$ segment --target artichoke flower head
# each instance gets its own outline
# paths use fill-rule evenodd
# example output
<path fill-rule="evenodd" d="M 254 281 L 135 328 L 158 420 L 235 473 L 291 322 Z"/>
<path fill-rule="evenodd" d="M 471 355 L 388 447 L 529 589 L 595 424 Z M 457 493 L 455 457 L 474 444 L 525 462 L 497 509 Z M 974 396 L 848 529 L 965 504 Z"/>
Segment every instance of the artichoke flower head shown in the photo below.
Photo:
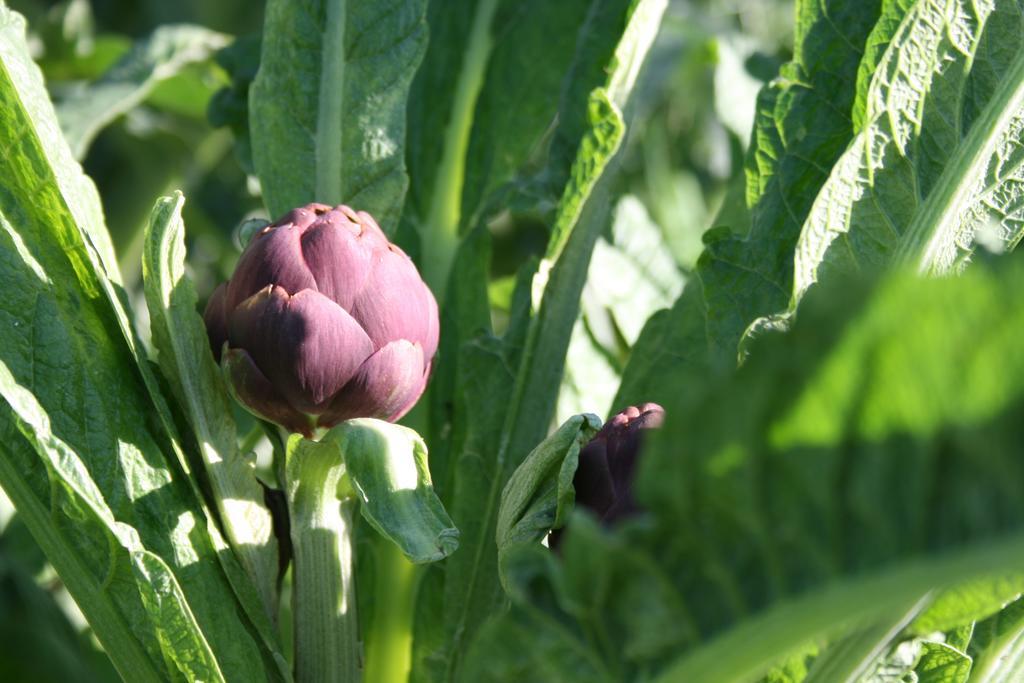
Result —
<path fill-rule="evenodd" d="M 352 418 L 365 416 L 395 421 L 411 409 L 425 389 L 439 336 L 437 303 L 409 257 L 388 240 L 371 215 L 346 207 L 311 204 L 291 211 L 253 236 L 230 279 L 211 294 L 204 317 L 213 352 L 222 366 L 236 398 L 252 413 L 310 437 L 315 427 L 329 427 Z"/>
<path fill-rule="evenodd" d="M 573 479 L 576 506 L 589 511 L 605 526 L 612 526 L 618 521 L 638 513 L 640 509 L 633 495 L 637 464 L 642 455 L 644 431 L 658 428 L 663 424 L 665 412 L 659 404 L 649 402 L 627 408 L 611 417 L 579 453 L 578 466 Z M 551 531 L 549 546 L 556 549 L 561 541 L 563 528 Z"/>

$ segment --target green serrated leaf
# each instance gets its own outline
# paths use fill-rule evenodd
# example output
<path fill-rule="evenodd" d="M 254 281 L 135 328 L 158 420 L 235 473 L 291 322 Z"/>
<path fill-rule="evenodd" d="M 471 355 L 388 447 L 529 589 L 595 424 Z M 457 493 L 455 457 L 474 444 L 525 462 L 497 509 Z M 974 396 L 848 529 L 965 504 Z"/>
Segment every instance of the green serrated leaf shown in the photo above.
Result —
<path fill-rule="evenodd" d="M 270 513 L 264 504 L 262 488 L 256 479 L 253 464 L 246 461 L 238 449 L 237 433 L 227 389 L 211 353 L 205 327 L 196 309 L 197 297 L 191 282 L 185 274 L 184 224 L 181 217 L 184 197 L 178 194 L 160 199 L 155 206 L 146 232 L 143 256 L 143 274 L 153 340 L 158 352 L 162 372 L 170 383 L 192 426 L 226 534 L 258 591 L 269 619 L 276 613 L 276 586 L 278 570 L 278 549 Z"/>
<path fill-rule="evenodd" d="M 944 643 L 925 642 L 922 647 L 922 652 L 919 660 L 914 668 L 919 683 L 965 683 L 968 679 L 972 666 L 972 660 L 962 652 Z"/>
<path fill-rule="evenodd" d="M 871 672 L 859 680 L 865 683 L 965 683 L 969 678 L 973 661 L 969 656 L 952 644 L 940 641 L 917 638 L 913 638 L 894 645 L 886 655 L 880 658 Z"/>
<path fill-rule="evenodd" d="M 370 0 L 272 0 L 267 6 L 259 71 L 250 89 L 250 123 L 254 166 L 261 183 L 265 204 L 272 217 L 313 201 L 334 205 L 344 203 L 371 213 L 388 234 L 395 230 L 408 183 L 405 167 L 405 108 L 409 86 L 426 47 L 425 0 L 382 2 Z"/>
<path fill-rule="evenodd" d="M 879 0 L 852 3 L 841 0 L 822 2 L 810 0 L 797 3 L 797 27 L 793 60 L 760 92 L 751 145 L 747 157 L 747 200 L 751 213 L 751 232 L 740 239 L 724 228 L 705 233 L 706 248 L 698 263 L 698 274 L 703 284 L 707 310 L 706 329 L 712 352 L 734 361 L 741 335 L 756 317 L 781 310 L 788 304 L 793 280 L 794 249 L 809 211 L 830 170 L 854 135 L 850 113 L 856 92 L 855 85 L 863 48 L 869 33 L 880 41 L 885 37 L 871 32 L 879 16 Z"/>
<path fill-rule="evenodd" d="M 793 279 L 794 250 L 805 218 L 834 164 L 855 134 L 849 112 L 855 101 L 858 68 L 868 36 L 875 46 L 887 44 L 887 35 L 876 25 L 881 9 L 879 0 L 864 2 L 802 0 L 796 3 L 797 20 L 793 60 L 759 93 L 753 133 L 746 164 L 746 197 L 751 222 L 748 234 L 738 237 L 729 226 L 711 229 L 703 236 L 707 247 L 698 262 L 697 277 L 688 279 L 685 290 L 668 312 L 652 317 L 630 355 L 614 405 L 619 406 L 649 401 L 664 402 L 677 386 L 687 386 L 686 372 L 704 372 L 708 366 L 727 371 L 735 366 L 740 339 L 753 320 L 788 306 Z"/>
<path fill-rule="evenodd" d="M 1021 188 L 1014 172 L 1022 160 L 1018 137 L 1024 124 L 1024 43 L 1020 29 L 1024 11 L 1014 0 L 981 4 L 925 0 L 913 5 L 878 63 L 865 96 L 865 123 L 818 195 L 797 244 L 792 309 L 810 286 L 830 273 L 877 269 L 893 262 L 915 265 L 925 272 L 946 272 L 959 267 L 975 248 L 976 238 L 995 251 L 1014 247 L 1021 234 L 1018 200 Z"/>
<path fill-rule="evenodd" d="M 901 24 L 917 0 L 882 0 L 880 13 L 877 22 L 868 37 L 864 46 L 864 53 L 859 65 L 857 74 L 856 95 L 852 109 L 852 119 L 855 133 L 861 132 L 865 126 L 868 93 L 875 72 L 892 39 L 897 33 Z"/>

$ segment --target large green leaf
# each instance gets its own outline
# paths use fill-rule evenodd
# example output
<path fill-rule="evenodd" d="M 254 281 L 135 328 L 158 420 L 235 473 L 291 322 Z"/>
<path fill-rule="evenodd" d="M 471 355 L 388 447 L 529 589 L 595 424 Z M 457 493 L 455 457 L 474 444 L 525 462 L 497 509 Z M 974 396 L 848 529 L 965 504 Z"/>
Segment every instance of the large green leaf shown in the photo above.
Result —
<path fill-rule="evenodd" d="M 104 222 L 103 211 L 99 195 L 93 183 L 75 162 L 60 132 L 52 105 L 48 98 L 38 69 L 31 61 L 25 39 L 25 24 L 21 16 L 0 5 L 0 57 L 3 61 L 8 87 L 25 94 L 17 105 L 39 130 L 35 144 L 53 164 L 53 173 L 69 210 L 74 216 L 77 230 L 81 231 L 90 251 L 94 250 L 98 263 L 112 282 L 119 283 L 121 279 L 112 243 Z M 15 115 L 13 110 L 5 113 L 9 116 Z"/>
<path fill-rule="evenodd" d="M 1007 260 L 994 269 L 977 266 L 958 279 L 923 280 L 904 272 L 869 287 L 846 281 L 811 292 L 789 334 L 761 338 L 739 373 L 709 373 L 696 388 L 667 403 L 667 424 L 649 440 L 637 491 L 650 513 L 608 535 L 580 516 L 571 521 L 559 563 L 537 546 L 525 555 L 512 611 L 487 629 L 494 634 L 509 633 L 503 624 L 528 623 L 516 640 L 477 642 L 470 660 L 491 662 L 493 672 L 478 680 L 500 679 L 504 665 L 514 666 L 513 653 L 548 651 L 552 642 L 571 642 L 573 651 L 590 653 L 614 679 L 739 681 L 756 678 L 782 657 L 802 650 L 812 639 L 838 635 L 858 623 L 878 622 L 897 605 L 909 605 L 934 589 L 992 575 L 994 568 L 1019 566 L 1024 558 L 1024 505 L 1019 495 L 1024 469 L 1019 457 L 1024 399 L 1024 351 L 1017 342 L 1024 306 L 1006 295 L 1024 284 L 1024 268 Z M 963 671 L 964 657 L 951 655 L 947 666 L 934 661 L 935 670 Z M 638 611 L 649 623 L 636 624 Z"/>
<path fill-rule="evenodd" d="M 109 123 L 143 101 L 158 83 L 174 76 L 188 65 L 209 59 L 215 51 L 226 45 L 228 37 L 200 26 L 180 25 L 169 25 L 160 27 L 139 43 L 95 82 L 74 91 L 58 103 L 58 115 L 66 138 L 76 158 L 82 159 L 96 135 Z"/>
<path fill-rule="evenodd" d="M 234 591 L 233 556 L 220 541 L 183 471 L 169 414 L 146 362 L 136 363 L 137 342 L 125 313 L 105 229 L 94 188 L 71 157 L 37 69 L 29 60 L 22 19 L 0 6 L 0 138 L 5 150 L 0 166 L 5 181 L 0 192 L 0 271 L 11 286 L 0 307 L 5 332 L 0 358 L 8 374 L 0 419 L 5 466 L 2 482 L 78 603 L 101 625 L 96 631 L 112 658 L 126 675 L 162 677 L 165 667 L 181 664 L 163 657 L 159 644 L 179 637 L 161 629 L 178 627 L 157 621 L 148 606 L 175 607 L 181 627 L 193 622 L 201 636 L 191 638 L 193 644 L 205 639 L 228 680 L 276 678 L 277 666 Z M 131 564 L 158 558 L 172 575 L 159 579 L 158 602 L 143 602 Z M 52 464 L 54 452 L 78 462 L 73 474 Z M 95 506 L 81 502 L 84 488 L 100 493 L 88 496 Z M 115 540 L 128 538 L 137 534 L 138 546 Z M 54 439 L 43 439 L 39 431 L 44 425 Z M 98 500 L 109 510 L 109 519 L 101 514 Z M 180 586 L 181 603 L 169 578 Z"/>
<path fill-rule="evenodd" d="M 267 5 L 259 70 L 250 90 L 250 120 L 253 160 L 268 211 L 275 216 L 312 201 L 333 204 L 346 203 L 371 213 L 388 233 L 395 229 L 408 183 L 405 167 L 405 108 L 409 86 L 426 46 L 425 0 L 379 2 L 372 0 L 273 0 Z"/>
<path fill-rule="evenodd" d="M 10 412 L 5 416 L 42 458 L 45 474 L 51 485 L 50 504 L 59 506 L 66 519 L 60 524 L 48 523 L 45 509 L 14 471 L 16 458 L 4 459 L 2 477 L 4 485 L 39 542 L 82 605 L 115 664 L 125 677 L 138 676 L 140 680 L 161 680 L 163 669 L 154 655 L 161 653 L 166 663 L 192 679 L 223 681 L 223 676 L 170 568 L 160 557 L 144 549 L 134 528 L 117 522 L 77 454 L 52 433 L 50 418 L 34 396 L 17 382 L 5 364 L 0 364 L 0 392 Z M 89 557 L 81 546 L 101 540 L 99 558 Z M 106 569 L 97 559 L 108 556 Z M 133 633 L 132 626 L 146 630 Z"/>
<path fill-rule="evenodd" d="M 1004 570 L 994 577 L 990 576 L 950 588 L 934 596 L 930 605 L 914 621 L 908 629 L 910 633 L 921 636 L 946 631 L 982 620 L 1002 610 L 1006 605 L 1024 593 L 1024 576 L 1017 572 Z"/>
<path fill-rule="evenodd" d="M 724 227 L 705 234 L 706 250 L 700 259 L 698 271 L 707 304 L 707 333 L 713 352 L 735 359 L 740 335 L 756 317 L 784 308 L 789 301 L 793 278 L 794 249 L 804 221 L 831 168 L 853 136 L 851 110 L 856 94 L 855 84 L 864 44 L 879 16 L 879 0 L 856 2 L 836 0 L 798 2 L 794 57 L 760 93 L 747 166 L 747 200 L 751 214 L 750 234 L 738 238 Z"/>
<path fill-rule="evenodd" d="M 911 263 L 927 272 L 946 272 L 961 265 L 974 250 L 975 234 L 991 250 L 1015 246 L 1021 235 L 1021 184 L 1016 175 L 1023 158 L 1019 142 L 1024 119 L 1024 9 L 1014 0 L 983 3 L 922 0 L 910 9 L 873 72 L 864 102 L 864 125 L 823 186 L 806 221 L 796 252 L 793 305 L 814 282 L 833 272 L 878 268 L 895 261 Z"/>

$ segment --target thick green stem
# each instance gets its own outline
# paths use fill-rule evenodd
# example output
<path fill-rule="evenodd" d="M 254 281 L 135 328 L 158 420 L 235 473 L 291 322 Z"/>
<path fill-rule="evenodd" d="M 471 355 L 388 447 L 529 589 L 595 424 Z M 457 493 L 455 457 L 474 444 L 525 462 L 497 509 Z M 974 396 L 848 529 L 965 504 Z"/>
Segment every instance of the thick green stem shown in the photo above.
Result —
<path fill-rule="evenodd" d="M 366 679 L 375 683 L 406 683 L 410 670 L 413 621 L 418 585 L 423 573 L 422 567 L 412 564 L 391 541 L 381 538 L 376 541 L 374 616 L 367 635 L 366 664 Z"/>
<path fill-rule="evenodd" d="M 361 677 L 356 606 L 353 511 L 357 502 L 349 495 L 338 496 L 345 469 L 337 444 L 312 442 L 294 437 L 289 443 L 286 468 L 289 511 L 293 549 L 293 603 L 296 680 L 300 683 L 356 683 Z"/>

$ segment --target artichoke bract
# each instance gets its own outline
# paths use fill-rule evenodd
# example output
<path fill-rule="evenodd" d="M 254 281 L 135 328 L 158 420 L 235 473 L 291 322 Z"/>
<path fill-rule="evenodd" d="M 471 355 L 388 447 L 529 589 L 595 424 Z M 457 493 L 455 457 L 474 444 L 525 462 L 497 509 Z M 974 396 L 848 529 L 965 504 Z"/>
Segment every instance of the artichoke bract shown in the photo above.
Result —
<path fill-rule="evenodd" d="M 664 410 L 659 404 L 645 403 L 638 406 L 631 406 L 610 418 L 579 453 L 577 469 L 573 478 L 576 506 L 589 510 L 606 526 L 638 512 L 639 508 L 633 495 L 633 487 L 639 458 L 642 451 L 644 431 L 660 427 L 664 420 Z M 548 545 L 556 548 L 560 542 L 562 530 L 558 529 L 551 532 Z"/>
<path fill-rule="evenodd" d="M 312 204 L 293 210 L 256 234 L 246 248 L 230 280 L 220 285 L 210 297 L 204 317 L 213 353 L 221 364 L 237 399 L 251 412 L 309 437 L 315 427 L 330 427 L 350 418 L 371 417 L 395 421 L 410 410 L 424 391 L 438 343 L 439 328 L 437 303 L 409 257 L 389 241 L 370 214 L 343 206 Z"/>

